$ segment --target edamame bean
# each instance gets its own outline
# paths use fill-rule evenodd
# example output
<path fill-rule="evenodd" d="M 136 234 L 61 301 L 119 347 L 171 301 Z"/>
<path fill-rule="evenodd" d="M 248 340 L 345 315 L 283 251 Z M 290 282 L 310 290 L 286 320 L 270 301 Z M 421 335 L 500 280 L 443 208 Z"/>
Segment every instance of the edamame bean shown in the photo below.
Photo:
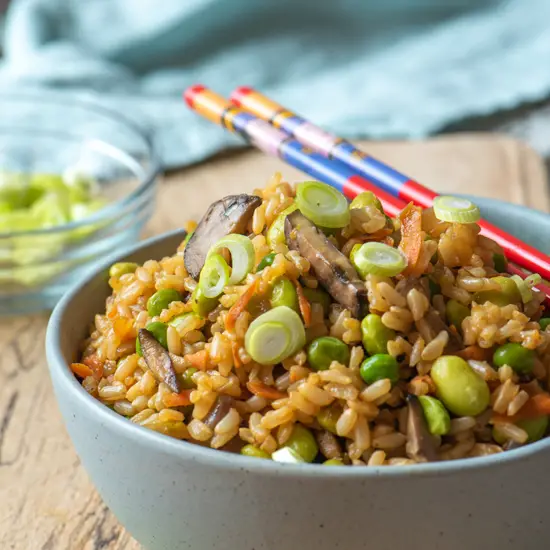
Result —
<path fill-rule="evenodd" d="M 197 369 L 193 367 L 189 367 L 180 375 L 178 375 L 178 379 L 180 384 L 180 389 L 192 389 L 196 387 L 196 385 L 192 378 L 192 377 L 197 371 Z"/>
<path fill-rule="evenodd" d="M 369 355 L 382 354 L 387 353 L 387 345 L 388 341 L 395 339 L 396 335 L 395 331 L 387 327 L 383 324 L 380 316 L 376 314 L 369 314 L 363 319 L 361 324 L 362 338 L 362 342 L 365 349 Z"/>
<path fill-rule="evenodd" d="M 303 293 L 307 300 L 311 303 L 318 303 L 322 306 L 324 315 L 327 316 L 328 314 L 331 302 L 331 299 L 328 293 L 321 289 L 320 288 L 314 289 L 307 287 L 303 287 Z"/>
<path fill-rule="evenodd" d="M 134 273 L 138 266 L 138 263 L 128 262 L 119 262 L 112 265 L 109 270 L 109 276 L 111 277 L 118 278 L 125 274 Z"/>
<path fill-rule="evenodd" d="M 549 420 L 549 416 L 540 416 L 542 417 L 521 420 L 517 422 L 517 426 L 527 432 L 528 436 L 527 442 L 530 443 L 537 441 L 543 438 L 548 428 Z"/>
<path fill-rule="evenodd" d="M 181 295 L 176 289 L 160 289 L 149 298 L 147 302 L 147 308 L 149 316 L 154 317 L 159 315 L 163 310 L 168 308 L 169 304 L 172 302 L 181 300 Z"/>
<path fill-rule="evenodd" d="M 451 299 L 447 303 L 445 307 L 447 319 L 450 324 L 455 326 L 459 330 L 461 330 L 463 320 L 470 315 L 470 311 L 468 307 L 467 307 L 455 300 Z"/>
<path fill-rule="evenodd" d="M 298 310 L 298 299 L 296 289 L 290 280 L 286 278 L 278 279 L 273 286 L 270 300 L 272 308 L 282 306 L 286 306 L 296 311 Z"/>
<path fill-rule="evenodd" d="M 331 459 L 327 460 L 324 462 L 323 463 L 324 466 L 343 466 L 344 464 L 342 460 L 340 459 L 334 458 L 336 459 Z"/>
<path fill-rule="evenodd" d="M 383 207 L 380 201 L 377 196 L 373 193 L 369 191 L 365 191 L 356 196 L 352 201 L 350 205 L 350 209 L 364 208 L 368 206 L 373 206 L 382 212 L 383 212 Z"/>
<path fill-rule="evenodd" d="M 285 242 L 284 226 L 285 222 L 287 216 L 298 208 L 297 204 L 293 203 L 287 208 L 281 212 L 273 222 L 267 231 L 266 236 L 267 244 L 273 249 L 274 246 Z"/>
<path fill-rule="evenodd" d="M 286 442 L 286 446 L 289 447 L 307 462 L 313 462 L 317 455 L 318 451 L 318 446 L 314 436 L 313 436 L 312 432 L 300 424 L 295 424 L 294 428 L 290 437 Z"/>
<path fill-rule="evenodd" d="M 259 264 L 258 263 L 257 272 L 261 272 L 264 268 L 272 265 L 276 256 L 276 254 L 274 253 L 270 253 L 263 257 Z"/>
<path fill-rule="evenodd" d="M 395 358 L 388 354 L 376 354 L 362 361 L 360 372 L 361 377 L 365 383 L 370 384 L 383 379 L 390 379 L 393 386 L 399 379 L 399 366 Z"/>
<path fill-rule="evenodd" d="M 546 317 L 544 317 L 539 320 L 539 323 L 541 330 L 546 330 L 547 328 L 550 324 L 550 318 Z"/>
<path fill-rule="evenodd" d="M 146 325 L 146 329 L 153 334 L 154 338 L 166 349 L 168 348 L 167 341 L 167 333 L 168 325 L 162 322 L 153 322 Z M 141 346 L 139 341 L 139 337 L 136 337 L 136 352 L 139 356 L 143 356 L 142 353 Z"/>
<path fill-rule="evenodd" d="M 336 434 L 336 425 L 338 420 L 342 413 L 342 408 L 338 405 L 332 405 L 332 406 L 322 409 L 318 414 L 316 418 L 320 426 L 331 433 Z"/>
<path fill-rule="evenodd" d="M 532 372 L 536 355 L 534 351 L 526 348 L 518 343 L 508 343 L 498 347 L 493 354 L 493 362 L 495 366 L 500 367 L 508 365 L 516 372 L 522 374 L 527 374 Z"/>
<path fill-rule="evenodd" d="M 498 283 L 501 288 L 492 290 L 481 291 L 474 294 L 472 298 L 473 301 L 479 304 L 483 304 L 488 301 L 501 307 L 521 301 L 521 296 L 515 282 L 511 278 L 502 276 L 491 277 L 491 281 Z"/>
<path fill-rule="evenodd" d="M 247 445 L 243 446 L 240 452 L 242 455 L 250 457 L 267 459 L 271 459 L 271 457 L 268 453 L 257 447 L 248 443 Z"/>
<path fill-rule="evenodd" d="M 435 384 L 437 396 L 451 413 L 460 416 L 475 416 L 481 413 L 490 405 L 490 392 L 487 383 L 478 375 L 473 370 L 465 360 L 456 356 L 441 356 L 433 364 L 430 374 Z"/>
<path fill-rule="evenodd" d="M 430 396 L 419 396 L 418 398 L 423 410 L 424 415 L 430 432 L 433 435 L 446 435 L 450 429 L 450 415 L 440 400 Z"/>
<path fill-rule="evenodd" d="M 328 336 L 329 337 L 320 337 L 312 341 L 308 347 L 307 352 L 309 366 L 313 369 L 319 371 L 328 369 L 334 360 L 347 367 L 350 356 L 350 352 L 348 346 L 343 342 L 337 338 Z"/>
<path fill-rule="evenodd" d="M 218 298 L 208 298 L 204 296 L 198 285 L 195 289 L 192 294 L 192 307 L 193 311 L 201 317 L 206 317 L 218 304 Z"/>

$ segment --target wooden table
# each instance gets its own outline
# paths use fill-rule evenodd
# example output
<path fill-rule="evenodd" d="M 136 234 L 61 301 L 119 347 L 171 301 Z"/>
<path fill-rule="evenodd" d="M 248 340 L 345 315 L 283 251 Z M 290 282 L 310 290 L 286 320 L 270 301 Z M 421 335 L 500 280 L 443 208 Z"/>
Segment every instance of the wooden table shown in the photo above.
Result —
<path fill-rule="evenodd" d="M 5 550 L 135 550 L 140 547 L 123 529 L 102 502 L 87 477 L 66 433 L 56 405 L 46 367 L 43 344 L 47 315 L 37 315 L 0 321 L 0 549 Z M 548 211 L 550 206 L 545 169 L 539 157 L 521 143 L 499 136 L 462 134 L 456 137 L 443 137 L 428 142 L 406 143 L 371 143 L 363 145 L 375 155 L 437 190 L 468 192 L 498 198 Z M 274 171 L 280 170 L 289 181 L 298 181 L 304 176 L 275 159 L 268 158 L 247 149 L 168 176 L 162 184 L 155 215 L 147 230 L 148 235 L 179 227 L 186 219 L 200 216 L 211 201 L 223 194 L 246 191 L 263 186 Z"/>

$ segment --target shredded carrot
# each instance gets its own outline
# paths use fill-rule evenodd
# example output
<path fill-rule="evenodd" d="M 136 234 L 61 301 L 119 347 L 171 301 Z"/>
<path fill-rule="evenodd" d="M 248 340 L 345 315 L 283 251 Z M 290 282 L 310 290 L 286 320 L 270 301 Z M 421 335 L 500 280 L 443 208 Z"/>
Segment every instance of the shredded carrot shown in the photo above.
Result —
<path fill-rule="evenodd" d="M 82 363 L 89 367 L 92 371 L 93 375 L 96 380 L 100 380 L 103 376 L 104 372 L 103 363 L 97 356 L 96 354 L 92 354 L 82 359 Z"/>
<path fill-rule="evenodd" d="M 185 355 L 185 359 L 191 364 L 191 366 L 196 368 L 200 370 L 206 370 L 208 367 L 209 359 L 208 350 L 204 349 L 197 352 L 190 354 Z"/>
<path fill-rule="evenodd" d="M 172 407 L 187 406 L 192 404 L 190 398 L 191 393 L 193 390 L 189 388 L 188 390 L 184 390 L 179 393 L 172 393 L 164 395 L 163 400 L 163 404 L 167 407 Z"/>
<path fill-rule="evenodd" d="M 299 308 L 306 328 L 310 327 L 311 321 L 311 305 L 305 296 L 302 287 L 298 281 L 294 280 L 293 282 L 296 288 L 298 299 Z"/>
<path fill-rule="evenodd" d="M 116 307 L 112 307 L 108 313 L 107 312 L 107 317 L 110 319 L 112 319 L 117 316 L 118 312 Z"/>
<path fill-rule="evenodd" d="M 269 386 L 262 382 L 258 380 L 248 381 L 247 386 L 248 390 L 255 395 L 271 400 L 281 399 L 287 396 L 286 393 L 282 392 L 271 386 Z"/>
<path fill-rule="evenodd" d="M 232 352 L 233 360 L 235 368 L 238 368 L 242 366 L 242 362 L 239 355 L 239 347 L 240 347 L 237 341 L 233 341 L 232 344 Z"/>
<path fill-rule="evenodd" d="M 122 341 L 129 339 L 136 335 L 133 332 L 133 321 L 125 317 L 117 317 L 113 322 L 113 330 L 116 336 Z"/>
<path fill-rule="evenodd" d="M 476 345 L 471 345 L 456 353 L 456 355 L 466 360 L 471 360 L 485 361 L 489 359 L 491 355 L 490 349 L 485 349 L 480 347 Z"/>
<path fill-rule="evenodd" d="M 418 270 L 418 265 L 422 249 L 422 230 L 421 226 L 422 220 L 422 209 L 416 206 L 411 202 L 405 207 L 399 215 L 401 223 L 401 240 L 398 248 L 404 253 L 408 261 L 408 266 L 403 272 L 404 275 L 417 276 L 421 274 Z"/>
<path fill-rule="evenodd" d="M 74 374 L 81 378 L 85 378 L 93 375 L 93 371 L 92 370 L 88 365 L 81 363 L 71 363 L 70 367 Z"/>
<path fill-rule="evenodd" d="M 506 422 L 513 423 L 520 420 L 536 418 L 541 416 L 550 415 L 550 394 L 546 393 L 541 393 L 532 396 L 518 412 L 512 416 L 508 416 L 500 414 L 494 414 L 492 418 L 492 422 Z"/>
<path fill-rule="evenodd" d="M 299 374 L 293 370 L 291 368 L 289 378 L 291 383 L 297 382 L 300 378 Z"/>
<path fill-rule="evenodd" d="M 252 298 L 255 294 L 259 283 L 259 279 L 256 279 L 249 287 L 239 298 L 236 303 L 232 306 L 227 315 L 225 322 L 225 328 L 229 330 L 233 330 L 238 317 L 246 308 L 248 304 Z"/>

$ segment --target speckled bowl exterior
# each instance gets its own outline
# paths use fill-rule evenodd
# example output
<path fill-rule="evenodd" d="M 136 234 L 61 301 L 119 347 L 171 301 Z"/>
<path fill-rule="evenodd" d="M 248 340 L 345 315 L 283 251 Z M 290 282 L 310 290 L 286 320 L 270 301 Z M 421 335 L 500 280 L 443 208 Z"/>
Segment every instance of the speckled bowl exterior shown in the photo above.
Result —
<path fill-rule="evenodd" d="M 95 313 L 102 311 L 109 292 L 105 268 L 115 260 L 141 261 L 172 254 L 184 235 L 180 232 L 161 236 L 106 261 L 96 274 L 68 293 L 55 309 L 47 331 L 47 356 L 56 395 L 68 430 L 81 461 L 104 500 L 131 534 L 150 550 L 299 550 L 371 549 L 382 550 L 536 550 L 548 548 L 550 537 L 550 439 L 491 457 L 404 467 L 360 468 L 281 464 L 217 451 L 172 439 L 135 425 L 87 395 L 66 365 L 77 358 L 78 348 Z M 500 202 L 477 199 L 486 218 L 549 253 L 550 215 Z"/>

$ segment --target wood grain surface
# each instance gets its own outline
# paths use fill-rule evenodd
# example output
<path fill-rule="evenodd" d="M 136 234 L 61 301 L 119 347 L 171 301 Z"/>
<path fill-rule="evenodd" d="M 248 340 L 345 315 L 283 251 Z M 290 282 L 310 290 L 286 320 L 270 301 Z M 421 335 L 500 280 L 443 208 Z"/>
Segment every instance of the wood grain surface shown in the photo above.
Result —
<path fill-rule="evenodd" d="M 100 499 L 86 475 L 66 433 L 56 405 L 47 371 L 44 352 L 44 338 L 47 314 L 1 320 L 0 328 L 0 550 L 136 550 L 140 547 L 119 524 Z M 548 211 L 550 207 L 545 170 L 541 159 L 524 145 L 511 139 L 497 136 L 461 134 L 418 143 L 363 143 L 364 147 L 376 156 L 438 191 L 457 191 L 498 198 Z M 199 217 L 214 198 L 263 186 L 273 172 L 280 170 L 289 181 L 303 180 L 303 175 L 278 161 L 249 150 L 236 152 L 167 176 L 160 187 L 155 215 L 145 231 L 149 235 L 179 227 L 186 219 Z"/>

